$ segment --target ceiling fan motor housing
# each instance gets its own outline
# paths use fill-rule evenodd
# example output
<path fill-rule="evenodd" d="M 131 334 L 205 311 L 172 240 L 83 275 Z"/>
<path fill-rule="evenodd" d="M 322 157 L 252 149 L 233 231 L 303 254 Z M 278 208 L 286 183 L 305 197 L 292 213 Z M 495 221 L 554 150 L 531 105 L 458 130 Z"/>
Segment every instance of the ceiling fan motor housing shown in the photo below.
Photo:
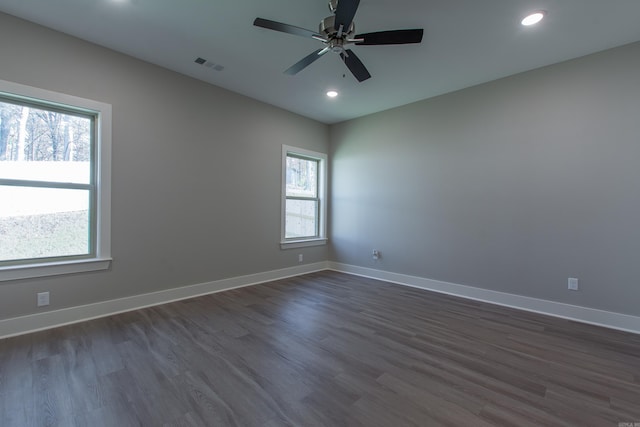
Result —
<path fill-rule="evenodd" d="M 335 28 L 335 14 L 326 18 L 320 22 L 319 29 L 319 33 L 325 36 L 330 40 L 336 38 L 338 34 L 338 28 Z M 353 20 L 349 26 L 348 30 L 343 30 L 341 38 L 351 38 L 355 32 L 355 25 Z"/>

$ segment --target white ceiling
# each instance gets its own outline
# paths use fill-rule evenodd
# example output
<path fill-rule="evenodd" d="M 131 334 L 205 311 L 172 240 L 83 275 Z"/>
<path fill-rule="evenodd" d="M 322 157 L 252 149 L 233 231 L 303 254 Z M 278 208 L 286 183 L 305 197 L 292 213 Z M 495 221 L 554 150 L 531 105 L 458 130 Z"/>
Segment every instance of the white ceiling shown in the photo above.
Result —
<path fill-rule="evenodd" d="M 295 76 L 284 75 L 283 71 L 323 44 L 314 40 L 254 27 L 253 20 L 260 17 L 317 31 L 320 20 L 330 14 L 325 0 L 0 0 L 0 10 L 63 32 L 326 123 L 334 123 L 394 107 L 524 71 L 640 40 L 640 0 L 362 0 L 354 20 L 357 33 L 409 28 L 425 28 L 423 44 L 395 46 L 351 46 L 372 74 L 371 79 L 359 84 L 335 54 L 328 54 Z M 524 15 L 535 10 L 547 10 L 547 18 L 536 27 L 522 27 L 519 22 Z M 220 72 L 193 63 L 198 56 L 226 67 Z M 338 98 L 330 100 L 324 94 L 330 88 L 341 92 Z"/>

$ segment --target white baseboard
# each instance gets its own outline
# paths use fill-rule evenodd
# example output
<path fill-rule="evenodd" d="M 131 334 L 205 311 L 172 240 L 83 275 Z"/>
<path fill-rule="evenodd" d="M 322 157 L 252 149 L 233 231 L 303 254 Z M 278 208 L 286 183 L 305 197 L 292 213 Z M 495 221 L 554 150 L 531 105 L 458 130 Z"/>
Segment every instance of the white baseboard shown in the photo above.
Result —
<path fill-rule="evenodd" d="M 74 307 L 40 313 L 2 320 L 0 320 L 0 339 L 48 329 L 148 307 L 232 289 L 243 287 L 285 278 L 328 269 L 328 262 L 313 263 L 288 268 L 220 280 L 123 298 Z"/>
<path fill-rule="evenodd" d="M 427 290 L 527 311 L 576 321 L 623 331 L 640 334 L 640 317 L 611 312 L 512 294 L 434 280 L 424 278 L 334 262 L 329 262 L 329 269 L 336 271 L 380 280 L 393 283 Z"/>
<path fill-rule="evenodd" d="M 456 284 L 368 268 L 333 262 L 319 262 L 249 275 L 225 279 L 91 304 L 0 320 L 0 339 L 48 329 L 98 318 L 218 292 L 267 282 L 323 270 L 331 270 L 446 294 L 576 321 L 633 333 L 640 334 L 640 317 L 572 305 Z"/>

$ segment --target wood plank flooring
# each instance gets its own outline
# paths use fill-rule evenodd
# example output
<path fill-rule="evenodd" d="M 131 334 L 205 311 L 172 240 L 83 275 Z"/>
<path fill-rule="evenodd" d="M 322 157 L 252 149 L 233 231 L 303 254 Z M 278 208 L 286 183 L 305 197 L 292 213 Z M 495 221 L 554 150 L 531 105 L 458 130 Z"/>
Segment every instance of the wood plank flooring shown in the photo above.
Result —
<path fill-rule="evenodd" d="M 572 322 L 333 272 L 322 272 L 174 303 L 0 341 L 0 426 L 331 426 L 607 426 L 618 427 L 618 423 L 640 423 L 640 336 Z"/>

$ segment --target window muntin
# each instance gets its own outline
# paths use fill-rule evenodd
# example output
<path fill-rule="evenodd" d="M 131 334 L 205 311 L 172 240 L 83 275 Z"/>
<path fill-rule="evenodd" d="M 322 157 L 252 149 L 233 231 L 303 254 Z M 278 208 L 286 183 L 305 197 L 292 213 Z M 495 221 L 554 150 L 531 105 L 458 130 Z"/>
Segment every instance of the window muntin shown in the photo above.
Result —
<path fill-rule="evenodd" d="M 283 247 L 295 247 L 295 243 L 303 242 L 307 244 L 324 244 L 326 240 L 325 233 L 325 227 L 326 207 L 325 203 L 326 175 L 326 167 L 327 155 L 287 146 L 283 146 L 283 188 L 282 225 L 281 242 Z"/>
<path fill-rule="evenodd" d="M 0 281 L 106 269 L 110 264 L 110 212 L 111 106 L 103 103 L 0 80 Z"/>

